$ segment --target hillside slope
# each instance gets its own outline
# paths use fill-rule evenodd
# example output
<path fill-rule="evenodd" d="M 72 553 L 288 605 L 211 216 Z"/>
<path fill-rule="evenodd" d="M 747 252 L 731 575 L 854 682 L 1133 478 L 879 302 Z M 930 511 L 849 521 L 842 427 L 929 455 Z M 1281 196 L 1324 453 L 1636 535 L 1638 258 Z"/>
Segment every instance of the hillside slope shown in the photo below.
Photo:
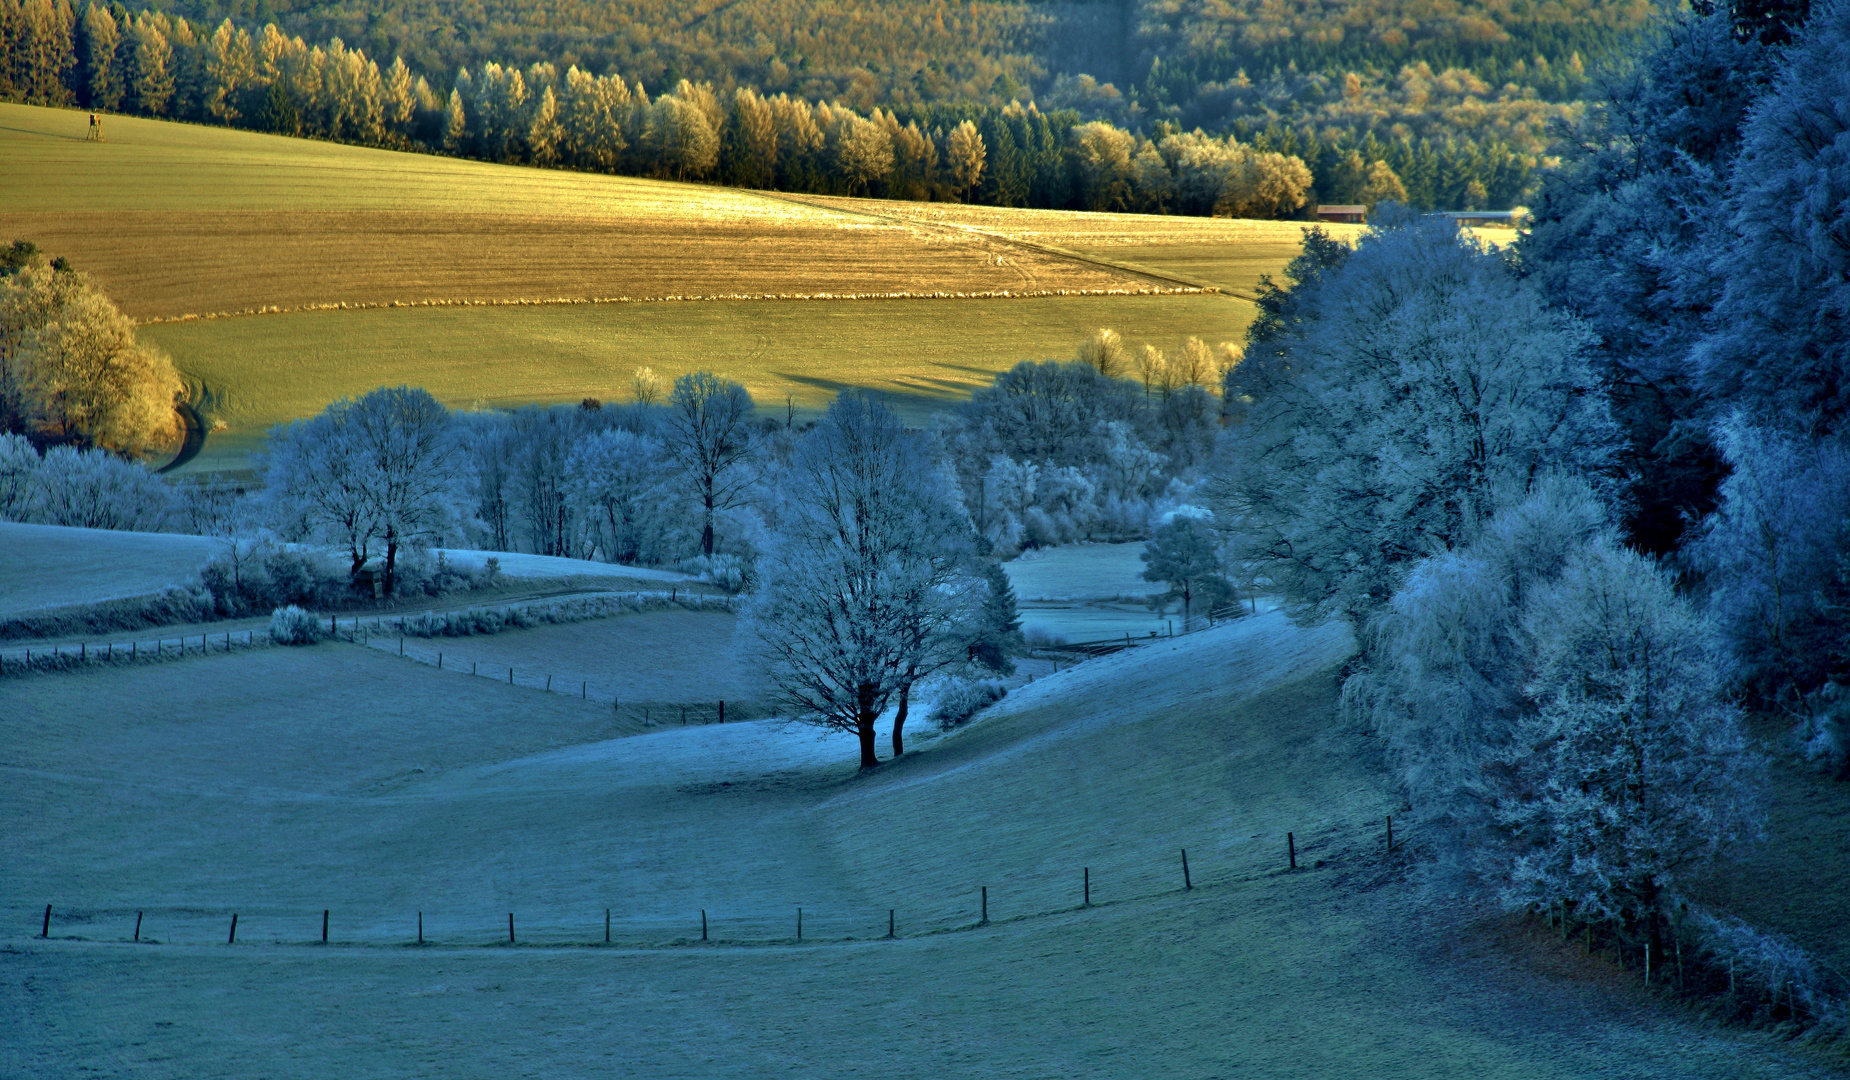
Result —
<path fill-rule="evenodd" d="M 869 776 L 857 776 L 850 744 L 764 723 L 674 729 L 598 742 L 575 703 L 336 646 L 11 682 L 0 728 L 7 778 L 0 816 L 7 924 L 36 931 L 39 904 L 57 904 L 50 942 L 13 930 L 0 971 L 0 1073 L 52 1074 L 81 1059 L 136 1076 L 698 1075 L 1132 1077 L 1568 1077 L 1615 1071 L 1630 1078 L 1824 1076 L 1827 1070 L 1787 1051 L 1662 1010 L 1618 978 L 1501 920 L 1455 919 L 1421 907 L 1382 856 L 1374 822 L 1393 805 L 1369 744 L 1334 721 L 1335 668 L 1351 649 L 1346 633 L 1265 616 L 1072 668 L 1014 694 L 991 716 Z M 139 909 L 159 946 L 122 944 Z M 1285 871 L 1281 839 L 1296 832 L 1304 869 Z M 505 938 L 510 910 L 529 948 L 481 948 Z M 619 946 L 590 950 L 608 908 Z M 336 946 L 309 948 L 329 907 Z M 1182 892 L 1178 848 L 1187 845 L 1196 888 Z M 183 713 L 157 704 L 184 686 L 194 690 Z M 386 948 L 410 941 L 420 910 L 431 946 Z M 1081 868 L 1091 868 L 1094 907 L 1080 908 Z M 224 945 L 225 918 L 240 911 L 239 946 Z M 976 927 L 980 886 L 989 887 L 989 925 Z M 698 944 L 703 908 L 715 941 Z M 883 941 L 892 908 L 899 940 Z"/>

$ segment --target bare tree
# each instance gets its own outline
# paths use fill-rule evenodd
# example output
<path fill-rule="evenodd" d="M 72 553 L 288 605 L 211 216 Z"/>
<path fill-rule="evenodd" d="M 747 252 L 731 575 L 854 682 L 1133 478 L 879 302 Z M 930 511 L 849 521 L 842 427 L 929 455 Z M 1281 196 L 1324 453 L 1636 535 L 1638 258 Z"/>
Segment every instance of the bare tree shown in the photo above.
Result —
<path fill-rule="evenodd" d="M 863 769 L 877 765 L 874 724 L 890 703 L 906 701 L 916 680 L 969 657 L 982 631 L 982 605 L 989 597 L 989 584 L 968 572 L 971 531 L 948 466 L 922 436 L 906 432 L 892 411 L 862 391 L 841 395 L 820 424 L 796 448 L 776 507 L 772 542 L 758 563 L 760 584 L 747 609 L 746 624 L 763 675 L 802 721 L 857 735 Z M 902 719 L 895 729 L 895 753 L 903 752 Z"/>
<path fill-rule="evenodd" d="M 740 467 L 752 450 L 748 420 L 754 404 L 743 386 L 707 372 L 698 372 L 678 377 L 669 398 L 665 430 L 670 447 L 693 482 L 703 512 L 702 553 L 711 556 L 714 551 L 714 521 L 717 513 L 737 505 L 750 479 Z"/>

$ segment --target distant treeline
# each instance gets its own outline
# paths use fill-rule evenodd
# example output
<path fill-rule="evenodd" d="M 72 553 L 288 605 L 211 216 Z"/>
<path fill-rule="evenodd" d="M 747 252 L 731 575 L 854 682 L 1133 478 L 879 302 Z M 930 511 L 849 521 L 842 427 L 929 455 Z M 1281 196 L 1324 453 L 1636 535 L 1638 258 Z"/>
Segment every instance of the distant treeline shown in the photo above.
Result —
<path fill-rule="evenodd" d="M 1152 119 L 1133 99 L 1086 76 L 1055 79 L 1041 105 L 944 92 L 889 107 L 848 103 L 869 93 L 822 101 L 735 84 L 685 81 L 651 99 L 640 79 L 543 62 L 516 67 L 484 62 L 433 83 L 399 57 L 386 66 L 338 38 L 316 46 L 267 24 L 255 32 L 226 20 L 210 31 L 179 16 L 90 5 L 79 13 L 65 0 L 0 0 L 0 97 L 519 162 L 821 193 L 977 201 L 995 205 L 1268 216 L 1293 214 L 1315 203 L 1402 198 L 1417 206 L 1504 206 L 1519 201 L 1545 142 L 1541 131 L 1567 108 L 1534 98 L 1485 103 L 1489 88 L 1466 73 L 1408 67 L 1389 83 L 1283 74 L 1289 86 L 1238 81 L 1210 91 L 1253 104 L 1331 99 L 1310 122 L 1295 123 L 1268 108 L 1233 107 L 1242 116 L 1224 136 L 1188 134 L 1172 119 Z M 1201 147 L 1208 142 L 1220 183 L 1200 179 Z"/>

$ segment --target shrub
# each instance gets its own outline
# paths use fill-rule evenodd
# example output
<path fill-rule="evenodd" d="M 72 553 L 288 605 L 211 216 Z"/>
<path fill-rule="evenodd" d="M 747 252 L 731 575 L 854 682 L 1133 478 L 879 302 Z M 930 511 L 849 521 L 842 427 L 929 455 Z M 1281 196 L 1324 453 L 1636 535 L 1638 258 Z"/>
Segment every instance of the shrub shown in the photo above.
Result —
<path fill-rule="evenodd" d="M 952 680 L 940 693 L 928 718 L 942 730 L 948 730 L 966 723 L 978 712 L 1004 697 L 1008 691 L 1002 682 L 994 680 L 960 680 Z"/>
<path fill-rule="evenodd" d="M 695 576 L 700 580 L 735 594 L 741 592 L 749 582 L 749 572 L 744 562 L 739 556 L 730 554 L 715 554 L 699 556 L 683 560 L 678 565 L 677 569 Z"/>
<path fill-rule="evenodd" d="M 237 616 L 285 606 L 333 606 L 346 596 L 347 574 L 331 560 L 315 552 L 258 541 L 233 539 L 224 552 L 215 557 L 198 572 L 201 585 L 215 598 L 214 609 L 222 616 Z"/>
<path fill-rule="evenodd" d="M 288 645 L 301 645 L 312 644 L 320 640 L 321 632 L 318 620 L 312 613 L 294 605 L 275 609 L 272 615 L 269 632 L 272 641 L 277 644 Z"/>

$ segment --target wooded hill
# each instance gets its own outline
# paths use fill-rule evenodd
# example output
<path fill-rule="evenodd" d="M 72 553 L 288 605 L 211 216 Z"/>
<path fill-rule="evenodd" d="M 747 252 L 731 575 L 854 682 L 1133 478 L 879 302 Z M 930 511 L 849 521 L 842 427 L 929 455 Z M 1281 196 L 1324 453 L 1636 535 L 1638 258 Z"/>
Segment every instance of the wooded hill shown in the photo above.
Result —
<path fill-rule="evenodd" d="M 866 115 L 878 107 L 926 129 L 976 122 L 1016 101 L 1080 121 L 1103 120 L 1148 140 L 1196 128 L 1304 159 L 1315 179 L 1309 203 L 1357 200 L 1372 164 L 1382 162 L 1401 179 L 1407 200 L 1422 207 L 1506 206 L 1523 199 L 1530 172 L 1546 154 L 1555 121 L 1573 115 L 1589 69 L 1646 24 L 1650 0 L 1493 0 L 1488 4 L 1392 0 L 1336 5 L 1323 0 L 1128 0 L 1124 4 L 828 0 L 745 0 L 669 5 L 633 0 L 487 0 L 466 5 L 396 0 L 366 6 L 287 0 L 158 0 L 152 9 L 190 22 L 191 36 L 204 42 L 225 19 L 257 40 L 270 22 L 288 36 L 372 55 L 383 71 L 396 56 L 446 99 L 460 70 L 541 65 L 623 78 L 658 95 L 686 79 L 726 95 L 738 88 L 844 105 Z M 110 108 L 92 97 L 85 9 L 62 0 L 0 0 L 0 43 L 11 61 L 0 75 L 0 98 Z M 52 51 L 65 54 L 49 86 L 30 70 Z M 1084 200 L 1067 192 L 1028 205 L 1079 206 Z M 119 27 L 134 22 L 127 8 L 109 9 Z M 133 51 L 132 35 L 121 34 L 113 48 Z M 69 44 L 32 44 L 47 34 Z"/>

